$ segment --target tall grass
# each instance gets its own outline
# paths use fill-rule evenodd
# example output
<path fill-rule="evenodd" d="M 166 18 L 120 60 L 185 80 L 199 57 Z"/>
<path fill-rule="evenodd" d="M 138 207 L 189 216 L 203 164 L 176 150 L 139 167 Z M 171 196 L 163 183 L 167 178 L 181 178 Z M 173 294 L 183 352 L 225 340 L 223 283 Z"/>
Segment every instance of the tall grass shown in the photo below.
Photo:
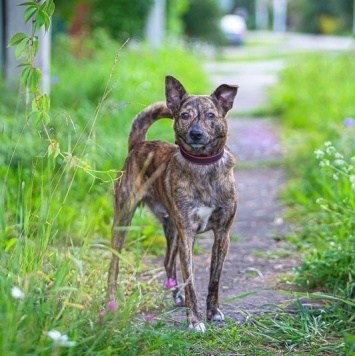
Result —
<path fill-rule="evenodd" d="M 123 162 L 127 149 L 127 140 L 131 121 L 135 114 L 153 102 L 164 99 L 164 77 L 169 73 L 181 79 L 193 93 L 206 93 L 208 83 L 199 63 L 201 59 L 183 49 L 168 46 L 158 51 L 126 45 L 123 49 L 101 33 L 86 41 L 84 59 L 73 56 L 79 49 L 67 38 L 59 38 L 53 47 L 53 77 L 51 115 L 52 121 L 47 130 L 56 149 L 48 155 L 49 142 L 41 126 L 26 118 L 28 110 L 25 94 L 20 93 L 18 97 L 8 97 L 1 101 L 2 113 L 0 117 L 1 136 L 0 145 L 0 301 L 0 354 L 94 354 L 105 349 L 105 354 L 125 353 L 128 349 L 132 355 L 149 346 L 153 351 L 161 345 L 163 336 L 147 337 L 153 332 L 142 328 L 146 323 L 143 315 L 145 311 L 160 302 L 159 296 L 150 294 L 148 285 L 143 288 L 135 277 L 145 266 L 141 264 L 142 254 L 130 255 L 124 258 L 120 282 L 125 292 L 118 296 L 118 305 L 116 313 L 107 312 L 104 322 L 99 323 L 99 314 L 105 308 L 107 271 L 110 254 L 109 242 L 112 213 L 111 203 L 112 183 Z M 131 248 L 140 250 L 145 240 L 143 233 L 150 234 L 150 245 L 154 236 L 161 242 L 155 246 L 163 249 L 164 243 L 154 230 L 144 230 L 147 221 L 141 213 L 135 219 L 142 227 L 143 232 L 132 232 L 140 237 Z M 152 134 L 159 139 L 173 140 L 171 122 L 158 123 Z"/>
<path fill-rule="evenodd" d="M 355 267 L 354 247 L 355 241 L 355 186 L 354 181 L 355 167 L 354 163 L 355 151 L 355 52 L 340 54 L 324 54 L 305 57 L 284 71 L 280 84 L 273 90 L 272 97 L 273 108 L 279 113 L 283 124 L 287 129 L 286 143 L 290 158 L 289 165 L 292 180 L 285 194 L 286 201 L 294 208 L 293 217 L 303 229 L 291 239 L 306 253 L 305 261 L 299 271 L 298 282 L 305 286 L 322 288 L 351 297 L 355 295 L 354 281 Z"/>

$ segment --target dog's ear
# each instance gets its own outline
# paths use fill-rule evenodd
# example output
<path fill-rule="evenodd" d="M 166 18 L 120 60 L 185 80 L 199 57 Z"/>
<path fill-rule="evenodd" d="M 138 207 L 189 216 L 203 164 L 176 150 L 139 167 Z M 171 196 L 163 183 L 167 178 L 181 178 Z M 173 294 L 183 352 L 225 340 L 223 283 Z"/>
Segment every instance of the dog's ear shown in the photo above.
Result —
<path fill-rule="evenodd" d="M 165 84 L 166 102 L 169 109 L 173 112 L 174 112 L 178 109 L 181 102 L 184 98 L 188 96 L 188 95 L 185 89 L 181 83 L 175 78 L 171 76 L 166 76 L 165 80 Z"/>
<path fill-rule="evenodd" d="M 231 86 L 233 85 L 222 84 L 210 95 L 217 100 L 221 106 L 225 113 L 226 113 L 232 108 L 234 100 L 237 94 L 238 88 L 239 87 L 235 85 Z"/>

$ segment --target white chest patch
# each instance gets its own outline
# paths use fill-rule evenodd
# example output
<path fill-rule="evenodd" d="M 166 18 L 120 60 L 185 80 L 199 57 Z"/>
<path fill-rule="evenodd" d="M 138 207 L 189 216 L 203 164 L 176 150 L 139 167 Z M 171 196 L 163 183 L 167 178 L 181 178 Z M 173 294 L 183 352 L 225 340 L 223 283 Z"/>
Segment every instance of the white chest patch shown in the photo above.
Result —
<path fill-rule="evenodd" d="M 215 206 L 210 207 L 206 206 L 202 206 L 195 208 L 195 212 L 201 220 L 199 231 L 200 232 L 206 231 L 205 230 L 207 226 L 208 222 L 208 221 L 211 215 L 215 209 Z"/>

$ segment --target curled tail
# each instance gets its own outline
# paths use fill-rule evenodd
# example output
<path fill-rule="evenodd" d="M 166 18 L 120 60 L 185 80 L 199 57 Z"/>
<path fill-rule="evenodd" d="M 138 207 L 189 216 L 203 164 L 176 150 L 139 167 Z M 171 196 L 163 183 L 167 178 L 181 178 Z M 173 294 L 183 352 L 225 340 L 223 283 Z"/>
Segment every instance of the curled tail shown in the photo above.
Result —
<path fill-rule="evenodd" d="M 146 140 L 146 134 L 150 126 L 156 121 L 163 118 L 173 118 L 171 112 L 167 107 L 165 102 L 158 102 L 149 106 L 139 113 L 133 120 L 128 142 L 128 148 L 129 152 L 134 148 L 137 143 L 141 142 Z"/>

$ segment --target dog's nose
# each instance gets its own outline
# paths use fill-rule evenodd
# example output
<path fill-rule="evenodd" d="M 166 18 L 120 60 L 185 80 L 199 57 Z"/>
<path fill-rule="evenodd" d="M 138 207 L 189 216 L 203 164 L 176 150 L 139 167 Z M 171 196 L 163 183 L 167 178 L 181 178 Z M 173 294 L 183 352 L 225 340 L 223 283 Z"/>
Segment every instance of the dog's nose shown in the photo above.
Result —
<path fill-rule="evenodd" d="M 189 134 L 191 139 L 194 139 L 192 140 L 196 141 L 200 140 L 203 135 L 203 131 L 200 128 L 196 127 L 192 127 Z"/>

